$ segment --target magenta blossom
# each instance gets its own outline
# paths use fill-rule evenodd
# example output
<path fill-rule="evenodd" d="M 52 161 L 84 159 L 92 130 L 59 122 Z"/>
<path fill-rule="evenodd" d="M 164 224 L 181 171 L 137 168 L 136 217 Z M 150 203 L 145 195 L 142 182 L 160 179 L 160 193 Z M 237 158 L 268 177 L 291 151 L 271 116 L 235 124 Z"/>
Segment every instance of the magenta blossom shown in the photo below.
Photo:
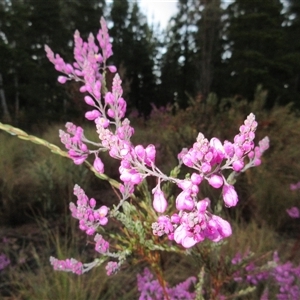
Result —
<path fill-rule="evenodd" d="M 225 183 L 223 186 L 223 191 L 222 189 L 224 204 L 225 202 L 226 207 L 229 207 L 236 206 L 236 205 L 238 201 L 238 197 L 236 192 L 234 186 L 230 185 Z"/>
<path fill-rule="evenodd" d="M 290 184 L 290 190 L 292 190 L 292 191 L 300 189 L 300 181 L 294 184 Z"/>
<path fill-rule="evenodd" d="M 72 213 L 73 217 L 79 220 L 79 228 L 84 231 L 89 235 L 93 235 L 96 231 L 100 225 L 105 226 L 108 222 L 107 213 L 108 215 L 108 209 L 106 206 L 102 206 L 98 209 L 95 209 L 96 203 L 95 198 L 88 199 L 83 190 L 77 185 L 75 185 L 74 190 L 74 195 L 78 197 L 77 204 L 71 203 L 69 207 Z"/>
<path fill-rule="evenodd" d="M 163 192 L 161 190 L 159 186 L 158 186 L 152 190 L 154 196 L 153 201 L 153 208 L 154 208 L 156 212 L 160 213 L 164 213 L 167 207 L 167 201 L 165 197 Z"/>
<path fill-rule="evenodd" d="M 292 208 L 286 209 L 286 211 L 291 218 L 300 218 L 300 213 L 299 208 L 295 207 L 290 207 Z"/>

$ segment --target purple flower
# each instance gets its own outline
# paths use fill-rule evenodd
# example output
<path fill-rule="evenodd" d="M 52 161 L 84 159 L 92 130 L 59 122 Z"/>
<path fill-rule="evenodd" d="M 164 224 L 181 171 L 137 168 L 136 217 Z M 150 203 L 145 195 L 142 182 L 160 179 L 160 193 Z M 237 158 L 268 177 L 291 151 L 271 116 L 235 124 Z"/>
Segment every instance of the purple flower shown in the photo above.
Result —
<path fill-rule="evenodd" d="M 104 165 L 102 161 L 99 157 L 96 157 L 94 161 L 93 166 L 95 169 L 99 174 L 103 174 L 104 172 Z"/>
<path fill-rule="evenodd" d="M 107 252 L 109 248 L 109 243 L 103 239 L 102 235 L 98 234 L 96 234 L 94 238 L 95 243 L 96 242 L 95 246 L 95 250 L 100 253 L 102 254 Z"/>
<path fill-rule="evenodd" d="M 103 226 L 108 223 L 107 213 L 108 215 L 108 209 L 106 206 L 102 206 L 98 209 L 95 209 L 96 201 L 92 198 L 89 200 L 83 190 L 77 185 L 75 185 L 74 190 L 74 195 L 76 195 L 78 200 L 77 199 L 76 205 L 71 202 L 69 206 L 73 217 L 79 220 L 79 228 L 84 231 L 89 235 L 93 235 L 95 233 L 97 228 L 101 225 Z"/>
<path fill-rule="evenodd" d="M 163 192 L 161 190 L 159 186 L 157 186 L 157 187 L 152 190 L 154 191 L 152 191 L 154 195 L 153 204 L 153 208 L 154 208 L 156 212 L 163 213 L 164 213 L 166 209 L 168 204 Z"/>
<path fill-rule="evenodd" d="M 143 272 L 137 275 L 137 282 L 138 290 L 140 294 L 139 300 L 165 299 L 164 296 L 163 290 L 157 279 L 155 280 L 153 275 L 148 268 L 145 268 Z M 195 293 L 189 291 L 190 287 L 196 283 L 196 277 L 188 277 L 185 281 L 180 283 L 174 287 L 171 288 L 166 286 L 166 290 L 169 296 L 169 299 L 175 300 L 191 300 L 195 298 Z"/>
<path fill-rule="evenodd" d="M 290 190 L 294 190 L 292 191 L 299 189 L 300 189 L 300 181 L 294 184 L 290 184 Z"/>
<path fill-rule="evenodd" d="M 53 257 L 50 257 L 50 262 L 53 267 L 54 270 L 69 272 L 71 272 L 75 274 L 80 275 L 83 273 L 83 264 L 75 259 L 74 258 L 63 260 L 59 260 Z"/>
<path fill-rule="evenodd" d="M 234 186 L 230 185 L 225 183 L 223 186 L 223 190 L 222 191 L 223 195 L 223 199 L 227 208 L 228 207 L 236 206 L 236 205 L 238 201 L 238 197 L 236 192 L 234 188 Z"/>
<path fill-rule="evenodd" d="M 4 254 L 1 254 L 0 257 L 0 271 L 7 267 L 10 263 L 10 261 L 8 257 Z"/>
<path fill-rule="evenodd" d="M 109 276 L 113 275 L 117 273 L 119 269 L 119 264 L 117 262 L 113 262 L 112 261 L 108 262 L 105 268 L 106 270 L 107 275 Z"/>
<path fill-rule="evenodd" d="M 300 218 L 300 212 L 298 208 L 296 207 L 292 207 L 288 209 L 286 209 L 286 211 L 291 218 Z"/>
<path fill-rule="evenodd" d="M 223 180 L 222 176 L 218 175 L 212 175 L 208 180 L 209 184 L 213 187 L 216 188 L 220 188 L 223 184 Z"/>

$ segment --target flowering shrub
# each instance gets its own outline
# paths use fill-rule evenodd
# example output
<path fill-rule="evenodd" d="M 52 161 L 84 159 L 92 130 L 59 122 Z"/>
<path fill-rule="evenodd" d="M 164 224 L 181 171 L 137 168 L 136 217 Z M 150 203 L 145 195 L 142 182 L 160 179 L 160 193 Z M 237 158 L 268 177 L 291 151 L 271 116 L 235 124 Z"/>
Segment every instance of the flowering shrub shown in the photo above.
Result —
<path fill-rule="evenodd" d="M 210 292 L 205 286 L 206 275 L 211 269 L 207 253 L 213 253 L 221 242 L 232 234 L 231 223 L 224 219 L 223 207 L 232 208 L 238 204 L 239 198 L 234 186 L 238 175 L 253 167 L 260 166 L 262 154 L 269 148 L 269 140 L 267 136 L 255 144 L 255 133 L 258 124 L 253 113 L 249 113 L 232 141 L 222 141 L 215 137 L 209 140 L 200 132 L 191 148 L 184 148 L 178 155 L 178 163 L 169 174 L 165 174 L 156 163 L 156 149 L 154 145 L 134 145 L 131 140 L 134 130 L 126 116 L 126 102 L 123 98 L 122 82 L 118 74 L 114 76 L 110 91 L 106 80 L 107 72 L 116 73 L 116 67 L 108 64 L 108 60 L 113 54 L 107 27 L 105 21 L 101 19 L 101 28 L 95 38 L 91 33 L 87 41 L 83 41 L 77 30 L 74 36 L 74 63 L 67 63 L 47 46 L 45 48 L 48 58 L 54 65 L 56 70 L 62 73 L 57 80 L 62 84 L 74 80 L 81 83 L 80 91 L 84 94 L 84 102 L 91 107 L 85 114 L 85 118 L 94 123 L 99 140 L 91 141 L 85 136 L 83 128 L 68 121 L 65 131 L 59 130 L 59 136 L 67 151 L 67 155 L 77 165 L 86 163 L 97 176 L 109 182 L 116 193 L 119 200 L 117 205 L 109 207 L 105 205 L 99 206 L 94 198 L 90 198 L 80 186 L 76 184 L 73 191 L 78 201 L 69 205 L 72 216 L 79 221 L 79 228 L 89 237 L 89 241 L 100 256 L 89 263 L 80 262 L 76 258 L 60 259 L 51 256 L 50 262 L 54 269 L 80 275 L 96 267 L 106 263 L 105 269 L 108 276 L 116 274 L 121 268 L 126 268 L 126 260 L 141 261 L 149 266 L 136 276 L 141 299 L 179 299 L 226 298 L 221 292 L 222 285 L 228 281 L 247 283 L 250 287 L 237 292 L 234 296 L 240 296 L 252 291 L 258 283 L 273 278 L 279 286 L 282 296 L 290 292 L 291 297 L 298 297 L 297 283 L 299 276 L 299 269 L 288 263 L 282 265 L 275 254 L 272 262 L 266 262 L 257 266 L 249 252 L 243 255 L 239 253 L 230 261 L 224 257 L 224 265 L 232 265 L 231 273 L 228 271 L 223 280 L 216 280 L 210 285 L 214 287 Z M 161 254 L 171 252 L 181 255 L 189 254 L 202 258 L 198 278 L 192 276 L 173 287 L 166 282 L 161 261 Z M 108 152 L 109 156 L 119 161 L 120 183 L 105 175 L 105 167 L 101 159 L 101 152 Z M 205 182 L 213 189 L 220 190 L 220 199 L 210 199 L 204 196 L 200 186 Z M 30 137 L 33 142 L 44 144 L 57 154 L 66 155 L 58 148 L 40 139 Z M 26 139 L 30 139 L 22 130 L 9 128 L 8 130 Z M 300 212 L 293 208 L 287 211 L 293 218 Z M 92 167 L 88 161 L 91 156 L 93 162 Z M 265 289 L 264 298 L 269 293 Z M 190 170 L 185 175 L 184 170 Z M 155 180 L 148 180 L 151 176 Z"/>
<path fill-rule="evenodd" d="M 145 147 L 141 145 L 133 145 L 131 141 L 134 130 L 125 116 L 126 110 L 126 103 L 122 96 L 121 79 L 117 73 L 113 79 L 111 92 L 107 90 L 106 79 L 106 72 L 116 73 L 116 68 L 107 64 L 107 60 L 113 53 L 105 21 L 101 18 L 101 28 L 97 35 L 98 47 L 91 33 L 86 43 L 82 40 L 77 30 L 74 36 L 74 54 L 75 62 L 71 64 L 65 62 L 58 54 L 54 54 L 49 47 L 45 46 L 47 56 L 54 65 L 56 70 L 64 74 L 58 77 L 58 81 L 63 84 L 70 80 L 75 80 L 82 83 L 80 91 L 85 94 L 84 100 L 92 109 L 85 114 L 86 119 L 94 122 L 100 140 L 96 142 L 87 139 L 82 128 L 71 123 L 66 123 L 66 132 L 61 130 L 59 134 L 62 142 L 68 150 L 68 154 L 75 164 L 82 164 L 91 154 L 94 158 L 93 169 L 100 174 L 104 174 L 104 166 L 99 156 L 100 152 L 107 151 L 111 157 L 120 161 L 119 171 L 121 183 L 118 187 L 120 200 L 117 206 L 110 208 L 103 206 L 96 208 L 96 199 L 89 199 L 85 193 L 77 184 L 74 188 L 74 194 L 78 199 L 76 204 L 71 203 L 70 208 L 73 217 L 79 219 L 79 228 L 94 237 L 95 250 L 103 255 L 92 262 L 85 265 L 73 258 L 62 261 L 52 257 L 50 261 L 54 269 L 81 274 L 102 263 L 109 258 L 114 260 L 108 262 L 106 267 L 108 275 L 116 273 L 128 256 L 137 255 L 146 258 L 156 274 L 165 297 L 170 297 L 170 291 L 165 285 L 158 262 L 150 253 L 158 251 L 171 251 L 182 253 L 183 249 L 188 249 L 207 239 L 217 243 L 232 234 L 230 223 L 212 212 L 222 213 L 222 205 L 218 202 L 213 208 L 209 198 L 198 199 L 201 182 L 207 181 L 213 189 L 222 189 L 222 196 L 225 207 L 237 206 L 238 196 L 234 188 L 235 178 L 241 173 L 252 167 L 260 165 L 263 152 L 269 147 L 269 138 L 265 138 L 255 145 L 254 141 L 257 125 L 254 114 L 249 115 L 232 142 L 226 141 L 222 142 L 215 137 L 208 141 L 201 132 L 190 149 L 183 149 L 178 155 L 179 165 L 174 168 L 170 175 L 164 174 L 155 163 L 156 151 L 155 146 L 151 144 Z M 118 234 L 106 232 L 103 227 L 113 218 L 122 223 L 126 230 Z M 152 197 L 145 190 L 149 176 L 155 177 L 157 184 L 151 190 Z M 192 172 L 178 178 L 182 164 L 189 167 Z M 171 194 L 170 184 L 176 184 L 180 193 L 175 197 Z M 139 277 L 139 290 L 143 285 L 142 278 L 151 277 L 147 268 L 143 277 Z M 118 252 L 110 252 L 109 248 L 117 248 Z M 135 192 L 142 193 L 142 197 L 135 196 Z M 174 241 L 171 245 L 167 240 Z M 108 237 L 103 237 L 99 232 Z M 147 296 L 141 296 L 143 300 Z"/>

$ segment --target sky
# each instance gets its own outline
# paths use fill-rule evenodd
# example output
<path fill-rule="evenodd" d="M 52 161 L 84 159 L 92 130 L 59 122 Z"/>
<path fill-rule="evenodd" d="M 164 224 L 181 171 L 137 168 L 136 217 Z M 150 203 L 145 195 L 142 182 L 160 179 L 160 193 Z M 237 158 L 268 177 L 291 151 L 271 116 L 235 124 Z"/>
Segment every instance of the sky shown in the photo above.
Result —
<path fill-rule="evenodd" d="M 165 29 L 167 25 L 170 18 L 176 13 L 177 9 L 177 0 L 137 0 L 137 1 L 140 5 L 141 10 L 147 17 L 149 25 L 150 24 L 156 23 L 154 24 L 160 23 L 161 27 L 161 29 Z"/>

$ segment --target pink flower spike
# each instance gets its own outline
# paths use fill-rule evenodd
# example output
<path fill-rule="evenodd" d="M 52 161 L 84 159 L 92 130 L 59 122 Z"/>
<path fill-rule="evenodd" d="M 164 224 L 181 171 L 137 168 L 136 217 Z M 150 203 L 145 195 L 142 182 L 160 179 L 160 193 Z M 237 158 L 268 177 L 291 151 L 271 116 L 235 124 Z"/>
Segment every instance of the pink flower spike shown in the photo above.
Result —
<path fill-rule="evenodd" d="M 160 213 L 164 213 L 167 207 L 167 202 L 165 198 L 164 194 L 159 187 L 155 189 L 153 203 L 153 208 L 154 208 L 156 212 Z"/>
<path fill-rule="evenodd" d="M 104 165 L 102 161 L 99 157 L 95 157 L 97 158 L 94 161 L 93 166 L 98 173 L 103 174 L 104 172 Z"/>
<path fill-rule="evenodd" d="M 236 192 L 234 188 L 234 186 L 228 184 L 224 184 L 222 192 L 223 194 L 223 199 L 225 203 L 225 206 L 228 207 L 236 206 L 236 205 L 238 201 L 238 197 Z"/>
<path fill-rule="evenodd" d="M 298 208 L 296 207 L 292 207 L 286 210 L 286 211 L 291 218 L 300 218 L 300 212 Z"/>
<path fill-rule="evenodd" d="M 212 175 L 208 180 L 209 184 L 213 187 L 216 188 L 220 188 L 223 184 L 223 178 L 221 176 L 217 175 Z"/>

